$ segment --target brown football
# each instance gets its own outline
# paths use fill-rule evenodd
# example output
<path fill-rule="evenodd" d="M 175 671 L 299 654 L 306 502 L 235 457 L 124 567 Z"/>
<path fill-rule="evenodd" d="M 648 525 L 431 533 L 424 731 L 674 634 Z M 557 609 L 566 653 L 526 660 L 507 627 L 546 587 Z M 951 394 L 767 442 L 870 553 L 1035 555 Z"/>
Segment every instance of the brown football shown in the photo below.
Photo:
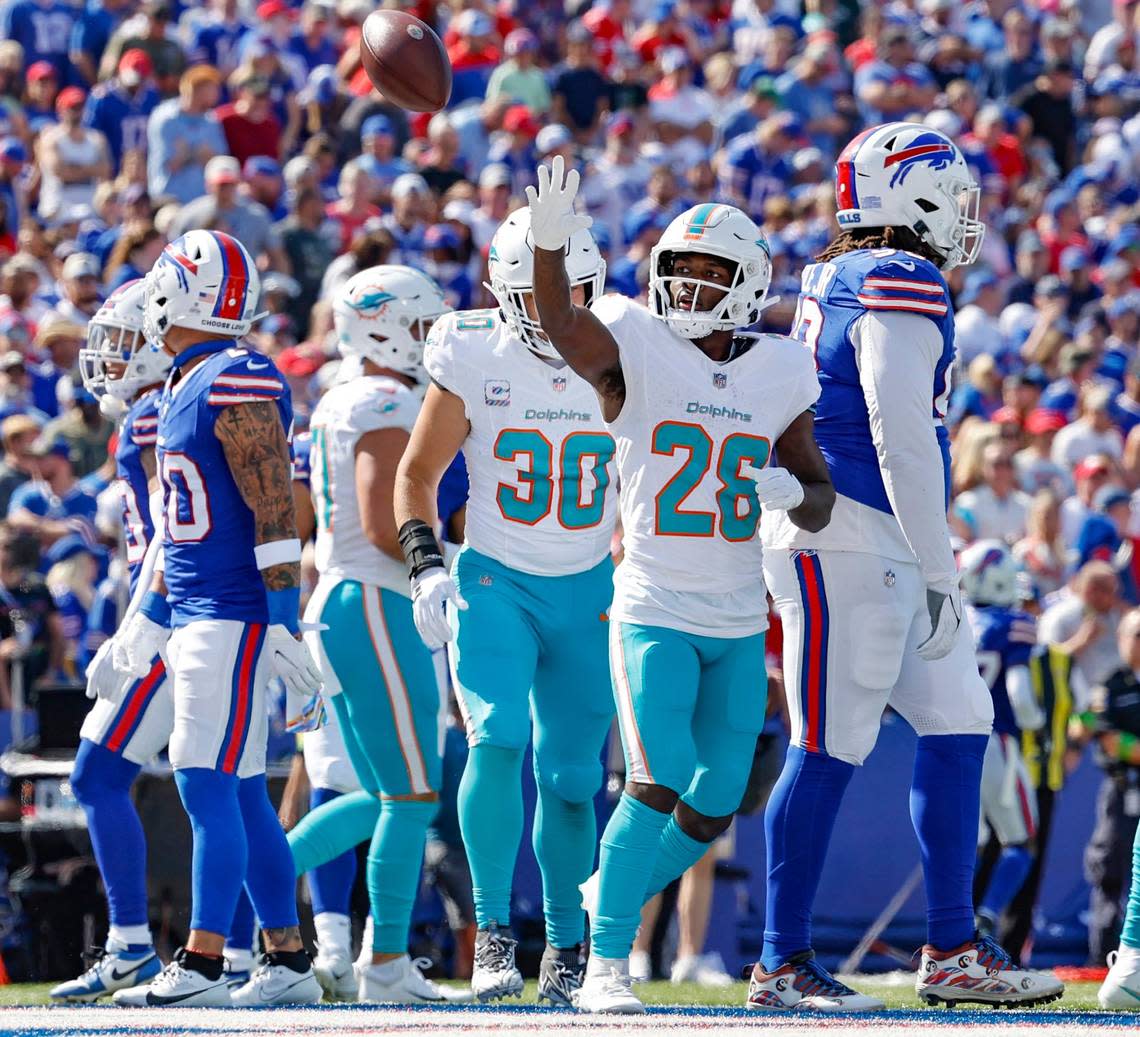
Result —
<path fill-rule="evenodd" d="M 448 56 L 440 39 L 430 27 L 416 17 L 399 10 L 378 10 L 369 14 L 363 24 L 360 45 L 361 61 L 372 84 L 390 101 L 407 110 L 433 113 L 443 108 L 449 99 L 452 85 L 452 72 Z"/>

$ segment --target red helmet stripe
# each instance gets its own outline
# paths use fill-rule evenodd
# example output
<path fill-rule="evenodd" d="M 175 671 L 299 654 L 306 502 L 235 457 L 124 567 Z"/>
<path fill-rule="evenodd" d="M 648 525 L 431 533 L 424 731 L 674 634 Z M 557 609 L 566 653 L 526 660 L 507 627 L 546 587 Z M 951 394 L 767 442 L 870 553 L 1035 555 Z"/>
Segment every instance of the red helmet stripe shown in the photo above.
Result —
<path fill-rule="evenodd" d="M 913 147 L 893 154 L 884 160 L 884 169 L 902 161 L 926 155 L 947 152 L 953 152 L 953 146 L 947 143 L 939 143 Z"/>
<path fill-rule="evenodd" d="M 241 248 L 230 235 L 211 231 L 220 248 L 223 262 L 224 275 L 219 288 L 218 298 L 213 311 L 214 316 L 230 320 L 241 320 L 249 278 L 245 257 Z"/>

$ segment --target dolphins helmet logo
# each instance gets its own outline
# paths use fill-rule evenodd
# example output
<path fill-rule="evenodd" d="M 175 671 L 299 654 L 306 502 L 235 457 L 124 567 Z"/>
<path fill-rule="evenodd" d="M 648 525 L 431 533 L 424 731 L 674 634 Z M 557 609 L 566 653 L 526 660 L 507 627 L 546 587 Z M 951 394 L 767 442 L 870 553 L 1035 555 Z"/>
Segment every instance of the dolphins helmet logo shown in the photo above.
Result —
<path fill-rule="evenodd" d="M 918 165 L 927 164 L 936 172 L 948 168 L 956 156 L 956 147 L 939 133 L 930 132 L 920 134 L 905 148 L 888 156 L 884 161 L 884 169 L 895 168 L 889 184 L 892 188 L 904 183 L 910 171 Z"/>
<path fill-rule="evenodd" d="M 348 303 L 361 319 L 378 319 L 386 314 L 389 303 L 396 300 L 397 296 L 385 290 L 381 285 L 369 285 L 360 289 Z"/>

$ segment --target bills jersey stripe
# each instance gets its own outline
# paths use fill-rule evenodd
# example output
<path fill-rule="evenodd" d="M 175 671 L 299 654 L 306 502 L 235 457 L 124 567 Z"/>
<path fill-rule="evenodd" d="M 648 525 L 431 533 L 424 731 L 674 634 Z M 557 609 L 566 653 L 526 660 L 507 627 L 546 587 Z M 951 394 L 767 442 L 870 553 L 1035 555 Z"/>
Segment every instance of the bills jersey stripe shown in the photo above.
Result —
<path fill-rule="evenodd" d="M 211 405 L 221 405 L 257 402 L 268 400 L 275 400 L 279 397 L 275 394 L 246 392 L 241 393 L 233 392 L 226 393 L 210 393 L 207 397 L 207 403 Z"/>
<path fill-rule="evenodd" d="M 910 291 L 937 295 L 941 296 L 944 292 L 943 286 L 930 282 L 905 280 L 887 277 L 876 277 L 863 280 L 863 288 L 874 288 L 892 290 Z"/>
<path fill-rule="evenodd" d="M 274 378 L 233 374 L 226 374 L 218 377 L 213 382 L 213 386 L 227 386 L 240 387 L 249 386 L 280 390 L 281 386 L 280 380 Z"/>
<path fill-rule="evenodd" d="M 165 667 L 161 657 L 155 659 L 150 670 L 144 677 L 137 681 L 128 693 L 115 721 L 104 741 L 104 747 L 114 753 L 120 752 L 137 730 L 156 691 L 165 677 Z"/>
<path fill-rule="evenodd" d="M 218 762 L 218 769 L 225 773 L 234 774 L 246 740 L 250 724 L 254 673 L 260 653 L 262 636 L 265 628 L 263 624 L 252 623 L 247 625 L 241 636 L 237 654 L 237 660 L 232 678 L 230 714 Z"/>
<path fill-rule="evenodd" d="M 912 299 L 871 296 L 860 294 L 857 298 L 867 309 L 886 309 L 909 310 L 917 312 L 943 315 L 947 314 L 947 305 L 943 303 L 937 303 Z"/>

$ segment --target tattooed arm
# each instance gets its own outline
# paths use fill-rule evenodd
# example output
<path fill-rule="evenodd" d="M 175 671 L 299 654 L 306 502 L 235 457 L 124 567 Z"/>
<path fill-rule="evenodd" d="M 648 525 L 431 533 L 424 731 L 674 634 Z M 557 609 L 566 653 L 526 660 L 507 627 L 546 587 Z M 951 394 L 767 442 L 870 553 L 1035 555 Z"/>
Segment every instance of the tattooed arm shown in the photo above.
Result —
<path fill-rule="evenodd" d="M 254 515 L 255 541 L 258 545 L 297 537 L 289 448 L 277 405 L 271 401 L 258 401 L 225 407 L 215 421 L 215 434 L 220 442 L 231 472 L 243 499 Z M 289 562 L 269 566 L 261 571 L 268 592 L 300 587 L 300 562 Z"/>

